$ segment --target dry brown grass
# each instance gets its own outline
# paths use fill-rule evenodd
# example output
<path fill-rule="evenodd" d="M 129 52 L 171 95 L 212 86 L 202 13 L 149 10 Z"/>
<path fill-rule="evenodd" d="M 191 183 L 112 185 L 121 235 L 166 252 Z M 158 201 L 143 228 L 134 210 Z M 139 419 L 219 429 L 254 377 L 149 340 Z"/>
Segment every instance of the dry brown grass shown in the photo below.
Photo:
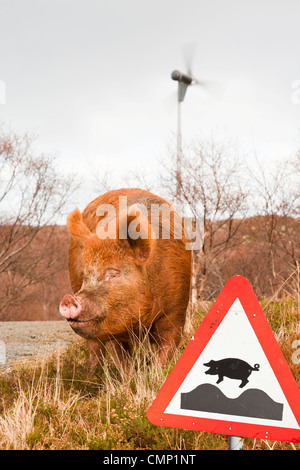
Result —
<path fill-rule="evenodd" d="M 209 309 L 211 303 L 202 303 L 195 309 L 190 309 L 186 324 L 184 340 L 173 361 L 164 369 L 158 368 L 153 360 L 154 352 L 147 339 L 139 342 L 135 349 L 133 359 L 126 368 L 118 368 L 113 356 L 109 353 L 103 366 L 94 374 L 89 373 L 86 368 L 87 352 L 84 342 L 75 342 L 65 351 L 59 352 L 43 360 L 15 365 L 11 373 L 1 372 L 0 377 L 0 449 L 114 449 L 127 450 L 148 449 L 177 450 L 228 449 L 228 437 L 224 436 L 185 430 L 162 428 L 151 425 L 146 418 L 146 412 L 171 369 L 187 343 Z M 299 386 L 300 382 L 299 364 L 293 362 L 293 342 L 300 339 L 299 318 L 299 282 L 298 271 L 289 279 L 296 284 L 292 295 L 284 296 L 280 300 L 266 299 L 262 302 L 262 306 L 282 350 Z M 300 450 L 300 444 L 285 443 L 252 439 L 247 438 L 244 442 L 245 449 L 287 449 Z"/>

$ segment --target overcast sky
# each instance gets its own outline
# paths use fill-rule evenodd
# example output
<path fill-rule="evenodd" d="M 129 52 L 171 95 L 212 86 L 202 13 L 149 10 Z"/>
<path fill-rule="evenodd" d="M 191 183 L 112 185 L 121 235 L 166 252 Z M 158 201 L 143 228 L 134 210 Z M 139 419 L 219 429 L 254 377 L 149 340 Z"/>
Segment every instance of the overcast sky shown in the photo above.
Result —
<path fill-rule="evenodd" d="M 300 4 L 298 0 L 138 0 L 0 0 L 0 79 L 6 86 L 6 104 L 0 104 L 0 121 L 19 131 L 32 131 L 38 135 L 38 148 L 44 151 L 56 153 L 62 168 L 73 168 L 88 181 L 91 175 L 91 164 L 96 168 L 111 168 L 125 173 L 128 168 L 151 173 L 156 170 L 176 132 L 176 100 L 177 84 L 169 77 L 174 68 L 185 69 L 184 50 L 188 50 L 191 43 L 196 45 L 193 63 L 193 73 L 197 78 L 211 81 L 214 85 L 207 93 L 196 86 L 189 88 L 182 109 L 183 140 L 191 142 L 212 134 L 224 135 L 241 143 L 245 155 L 251 155 L 255 151 L 260 159 L 282 158 L 300 146 L 300 104 L 292 102 L 293 83 L 300 79 Z"/>

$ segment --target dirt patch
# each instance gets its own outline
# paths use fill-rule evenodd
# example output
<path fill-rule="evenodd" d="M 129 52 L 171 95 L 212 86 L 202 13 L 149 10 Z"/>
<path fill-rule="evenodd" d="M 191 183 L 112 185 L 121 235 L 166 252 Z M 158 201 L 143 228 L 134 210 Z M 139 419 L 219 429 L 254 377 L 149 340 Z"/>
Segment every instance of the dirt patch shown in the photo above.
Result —
<path fill-rule="evenodd" d="M 9 321 L 7 322 L 0 322 L 0 368 L 6 367 L 15 361 L 28 358 L 41 357 L 60 349 L 64 349 L 76 336 L 66 321 L 27 321 L 13 322 Z"/>

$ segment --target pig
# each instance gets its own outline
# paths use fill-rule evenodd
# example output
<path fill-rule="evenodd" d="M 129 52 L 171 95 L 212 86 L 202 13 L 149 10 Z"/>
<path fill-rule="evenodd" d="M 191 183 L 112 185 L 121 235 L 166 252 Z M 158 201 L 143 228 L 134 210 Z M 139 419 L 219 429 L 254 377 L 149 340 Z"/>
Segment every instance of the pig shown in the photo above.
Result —
<path fill-rule="evenodd" d="M 60 302 L 59 311 L 76 333 L 87 340 L 91 367 L 95 368 L 103 359 L 107 344 L 112 346 L 120 364 L 124 363 L 130 352 L 133 337 L 139 338 L 148 333 L 150 341 L 156 345 L 156 363 L 163 365 L 171 356 L 181 339 L 189 300 L 191 272 L 191 250 L 186 248 L 187 239 L 183 230 L 181 238 L 174 236 L 176 225 L 183 222 L 176 213 L 170 220 L 170 234 L 168 238 L 162 236 L 162 227 L 165 220 L 170 214 L 171 205 L 163 199 L 145 190 L 134 188 L 126 188 L 110 191 L 96 198 L 81 213 L 77 207 L 67 217 L 67 228 L 70 235 L 69 258 L 69 272 L 72 294 L 66 294 Z M 115 210 L 116 237 L 99 237 L 98 224 L 106 218 L 109 222 L 108 212 L 103 213 L 97 208 L 112 206 Z M 152 204 L 165 208 L 159 213 L 158 223 L 154 231 L 149 217 L 150 209 Z M 130 224 L 135 221 L 138 216 L 140 237 L 130 235 Z M 120 211 L 120 197 L 126 198 L 127 210 Z M 137 211 L 139 203 L 148 209 L 148 214 Z"/>
<path fill-rule="evenodd" d="M 242 388 L 249 382 L 248 378 L 253 371 L 259 371 L 259 364 L 255 364 L 253 368 L 246 362 L 240 359 L 232 358 L 226 358 L 218 361 L 212 360 L 207 363 L 202 364 L 210 368 L 204 373 L 211 375 L 218 375 L 218 379 L 216 383 L 218 384 L 223 380 L 225 376 L 231 379 L 237 379 L 241 380 L 240 388 Z"/>

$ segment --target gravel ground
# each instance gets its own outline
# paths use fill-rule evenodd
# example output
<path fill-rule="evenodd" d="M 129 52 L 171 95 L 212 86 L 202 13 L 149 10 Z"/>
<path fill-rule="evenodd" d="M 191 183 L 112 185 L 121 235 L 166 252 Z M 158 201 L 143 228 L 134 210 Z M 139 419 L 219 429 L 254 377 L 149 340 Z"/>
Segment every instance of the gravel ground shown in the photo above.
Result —
<path fill-rule="evenodd" d="M 44 356 L 54 351 L 65 348 L 76 336 L 66 321 L 31 321 L 9 322 L 0 322 L 0 368 L 8 367 L 12 362 L 23 359 L 39 357 Z"/>

